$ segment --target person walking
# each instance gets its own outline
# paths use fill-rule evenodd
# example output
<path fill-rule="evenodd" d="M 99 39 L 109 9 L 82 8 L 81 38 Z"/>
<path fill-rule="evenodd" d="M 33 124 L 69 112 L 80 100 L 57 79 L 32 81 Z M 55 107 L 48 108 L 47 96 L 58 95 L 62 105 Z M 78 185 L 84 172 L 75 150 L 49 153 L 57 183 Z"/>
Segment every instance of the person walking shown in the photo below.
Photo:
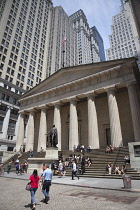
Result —
<path fill-rule="evenodd" d="M 16 166 L 16 174 L 18 175 L 20 172 L 20 163 L 17 163 Z"/>
<path fill-rule="evenodd" d="M 62 177 L 63 175 L 63 164 L 60 160 L 59 162 L 59 177 Z"/>
<path fill-rule="evenodd" d="M 42 177 L 43 183 L 42 191 L 45 197 L 45 198 L 44 202 L 47 203 L 48 203 L 49 199 L 50 199 L 49 194 L 50 187 L 51 185 L 52 177 L 52 173 L 51 168 L 50 170 L 48 165 L 46 165 L 46 170 L 44 172 Z"/>
<path fill-rule="evenodd" d="M 35 194 L 38 188 L 38 186 L 40 178 L 38 175 L 38 173 L 36 169 L 34 169 L 33 173 L 29 178 L 28 184 L 29 183 L 31 187 L 30 189 L 31 199 L 31 201 L 32 209 L 35 210 Z"/>
<path fill-rule="evenodd" d="M 79 176 L 77 174 L 77 167 L 75 161 L 72 161 L 72 180 L 74 180 L 74 176 L 78 178 L 79 181 Z"/>
<path fill-rule="evenodd" d="M 8 163 L 7 170 L 8 175 L 10 173 L 12 161 L 11 161 Z"/>

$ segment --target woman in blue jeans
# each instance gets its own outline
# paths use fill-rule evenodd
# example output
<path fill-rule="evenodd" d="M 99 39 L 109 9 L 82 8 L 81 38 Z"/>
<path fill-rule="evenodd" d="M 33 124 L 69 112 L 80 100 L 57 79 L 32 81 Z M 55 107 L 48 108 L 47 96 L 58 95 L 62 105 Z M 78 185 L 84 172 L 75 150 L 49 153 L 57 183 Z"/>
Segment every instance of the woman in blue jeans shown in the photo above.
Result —
<path fill-rule="evenodd" d="M 34 173 L 29 177 L 29 182 L 31 189 L 30 187 L 31 201 L 32 209 L 35 209 L 35 195 L 36 191 L 38 188 L 38 186 L 40 178 L 38 175 L 38 173 L 36 169 L 32 172 Z"/>

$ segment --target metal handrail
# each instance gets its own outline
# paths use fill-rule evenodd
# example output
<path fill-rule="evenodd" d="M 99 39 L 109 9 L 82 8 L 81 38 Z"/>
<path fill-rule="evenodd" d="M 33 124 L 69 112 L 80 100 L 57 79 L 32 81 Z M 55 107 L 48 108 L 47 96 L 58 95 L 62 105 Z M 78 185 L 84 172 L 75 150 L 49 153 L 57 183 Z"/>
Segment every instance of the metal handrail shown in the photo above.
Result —
<path fill-rule="evenodd" d="M 123 141 L 122 139 L 119 145 L 117 153 L 115 158 L 114 159 L 112 170 L 114 173 L 115 169 L 115 166 L 118 160 L 119 155 L 122 147 L 123 147 Z"/>

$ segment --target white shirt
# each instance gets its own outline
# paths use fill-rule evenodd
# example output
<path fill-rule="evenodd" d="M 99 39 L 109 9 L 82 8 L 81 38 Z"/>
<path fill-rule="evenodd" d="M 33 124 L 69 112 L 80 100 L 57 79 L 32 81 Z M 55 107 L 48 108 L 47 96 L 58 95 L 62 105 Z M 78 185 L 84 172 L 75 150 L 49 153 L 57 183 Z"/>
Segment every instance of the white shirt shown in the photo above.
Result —
<path fill-rule="evenodd" d="M 77 164 L 73 163 L 73 167 L 72 170 L 75 171 L 76 171 L 76 165 Z"/>

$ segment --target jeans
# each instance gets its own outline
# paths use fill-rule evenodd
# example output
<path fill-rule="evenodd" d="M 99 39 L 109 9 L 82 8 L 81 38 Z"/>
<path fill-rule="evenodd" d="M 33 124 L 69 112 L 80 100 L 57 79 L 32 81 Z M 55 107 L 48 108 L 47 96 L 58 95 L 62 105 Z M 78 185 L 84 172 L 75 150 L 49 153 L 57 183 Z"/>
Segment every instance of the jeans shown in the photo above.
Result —
<path fill-rule="evenodd" d="M 35 196 L 36 190 L 39 188 L 32 188 L 30 189 L 31 199 L 31 203 L 34 204 L 35 204 Z"/>
<path fill-rule="evenodd" d="M 44 182 L 43 186 L 42 191 L 45 197 L 49 197 L 49 190 L 51 185 L 51 181 L 44 181 Z"/>

